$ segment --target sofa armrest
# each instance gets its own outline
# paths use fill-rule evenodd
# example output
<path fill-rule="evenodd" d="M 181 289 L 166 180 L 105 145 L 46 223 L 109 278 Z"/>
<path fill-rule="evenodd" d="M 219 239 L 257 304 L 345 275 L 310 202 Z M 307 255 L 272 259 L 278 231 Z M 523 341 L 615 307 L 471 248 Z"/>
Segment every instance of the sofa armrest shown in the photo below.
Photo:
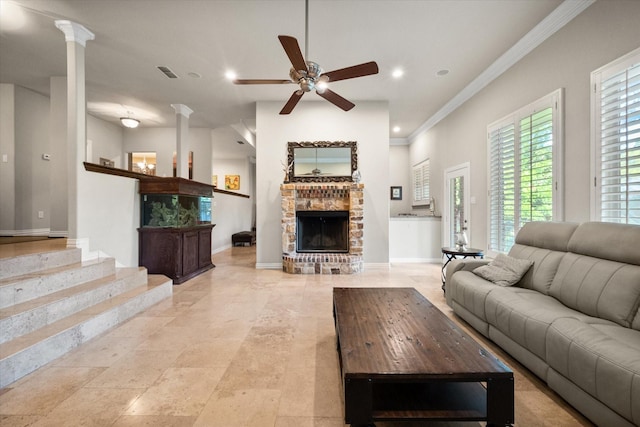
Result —
<path fill-rule="evenodd" d="M 450 262 L 447 266 L 446 271 L 446 280 L 448 280 L 455 272 L 460 271 L 473 271 L 474 269 L 487 264 L 491 261 L 486 259 L 455 259 Z"/>

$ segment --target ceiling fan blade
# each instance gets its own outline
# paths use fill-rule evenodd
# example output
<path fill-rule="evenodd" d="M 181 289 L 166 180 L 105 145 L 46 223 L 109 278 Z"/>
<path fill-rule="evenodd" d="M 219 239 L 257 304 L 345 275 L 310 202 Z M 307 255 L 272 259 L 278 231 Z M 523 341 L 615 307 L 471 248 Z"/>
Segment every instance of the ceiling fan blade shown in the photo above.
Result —
<path fill-rule="evenodd" d="M 354 78 L 361 77 L 378 73 L 378 66 L 376 62 L 372 61 L 370 62 L 361 64 L 336 70 L 324 73 L 321 75 L 329 77 L 330 82 Z"/>
<path fill-rule="evenodd" d="M 286 84 L 295 83 L 290 80 L 267 79 L 234 79 L 232 83 L 240 85 L 257 84 Z"/>
<path fill-rule="evenodd" d="M 299 90 L 298 90 L 294 92 L 285 105 L 282 109 L 279 114 L 283 115 L 290 114 L 304 93 L 303 91 Z"/>
<path fill-rule="evenodd" d="M 334 92 L 329 89 L 325 89 L 323 93 L 317 92 L 317 94 L 345 111 L 348 111 L 356 105 Z"/>
<path fill-rule="evenodd" d="M 283 35 L 279 35 L 278 37 L 287 55 L 295 70 L 307 70 L 306 62 L 303 56 L 297 41 L 294 37 Z"/>

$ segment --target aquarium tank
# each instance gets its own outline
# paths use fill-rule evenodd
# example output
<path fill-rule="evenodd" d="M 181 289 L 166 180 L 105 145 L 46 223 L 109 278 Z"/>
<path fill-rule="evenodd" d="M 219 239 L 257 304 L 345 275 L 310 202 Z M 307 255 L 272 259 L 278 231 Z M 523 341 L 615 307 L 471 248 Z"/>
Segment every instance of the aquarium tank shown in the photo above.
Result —
<path fill-rule="evenodd" d="M 167 227 L 180 228 L 211 224 L 211 197 L 194 196 L 161 194 L 146 194 L 142 196 L 142 209 L 141 222 L 142 227 Z"/>

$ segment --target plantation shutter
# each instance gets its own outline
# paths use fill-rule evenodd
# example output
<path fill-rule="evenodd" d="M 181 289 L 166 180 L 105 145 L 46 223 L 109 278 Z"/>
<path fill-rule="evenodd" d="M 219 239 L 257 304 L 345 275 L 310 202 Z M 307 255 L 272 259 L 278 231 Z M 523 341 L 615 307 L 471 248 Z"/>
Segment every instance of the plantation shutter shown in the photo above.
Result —
<path fill-rule="evenodd" d="M 497 253 L 509 251 L 515 242 L 515 235 L 525 223 L 533 221 L 561 221 L 563 217 L 562 194 L 562 123 L 560 111 L 562 110 L 562 90 L 557 90 L 526 106 L 487 127 L 489 209 L 488 216 L 488 255 L 493 256 Z"/>
<path fill-rule="evenodd" d="M 519 209 L 520 219 L 519 228 L 526 222 L 537 221 L 551 221 L 553 217 L 553 109 L 549 107 L 541 111 L 535 113 L 520 120 L 520 204 Z"/>
<path fill-rule="evenodd" d="M 637 63 L 601 81 L 599 101 L 600 112 L 599 145 L 596 152 L 599 162 L 600 195 L 599 199 L 600 221 L 634 224 L 640 224 L 640 63 Z"/>
<path fill-rule="evenodd" d="M 490 192 L 489 203 L 490 227 L 489 249 L 498 252 L 507 252 L 514 242 L 515 230 L 514 226 L 516 217 L 515 206 L 515 127 L 513 123 L 489 130 L 490 156 L 489 160 L 490 164 L 489 188 Z"/>
<path fill-rule="evenodd" d="M 429 204 L 430 196 L 430 187 L 429 183 L 430 171 L 429 159 L 428 159 L 413 167 L 413 205 L 424 205 Z"/>

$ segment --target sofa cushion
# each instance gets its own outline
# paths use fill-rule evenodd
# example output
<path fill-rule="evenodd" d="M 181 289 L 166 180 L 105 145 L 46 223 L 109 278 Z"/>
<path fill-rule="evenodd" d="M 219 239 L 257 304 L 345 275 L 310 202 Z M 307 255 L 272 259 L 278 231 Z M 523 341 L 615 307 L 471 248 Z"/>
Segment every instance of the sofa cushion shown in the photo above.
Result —
<path fill-rule="evenodd" d="M 626 327 L 631 327 L 633 320 L 637 313 L 640 302 L 640 266 L 631 265 L 588 256 L 571 253 L 567 253 L 562 259 L 556 275 L 548 293 L 567 306 L 591 316 L 607 319 Z"/>
<path fill-rule="evenodd" d="M 565 306 L 553 297 L 544 295 L 536 291 L 515 287 L 498 287 L 494 285 L 495 289 L 487 294 L 485 308 L 487 322 L 519 344 L 544 360 L 546 356 L 546 333 L 551 324 L 559 318 L 568 317 L 579 319 L 590 319 L 590 317 Z M 605 319 L 600 322 L 612 324 Z"/>
<path fill-rule="evenodd" d="M 446 290 L 447 300 L 452 302 L 450 304 L 454 301 L 482 320 L 486 322 L 485 307 L 485 302 L 487 294 L 498 287 L 494 284 L 487 281 L 469 271 L 458 271 L 446 279 Z"/>
<path fill-rule="evenodd" d="M 599 222 L 587 222 L 579 225 L 571 237 L 567 247 L 568 251 L 575 253 L 608 260 L 640 266 L 640 226 L 635 225 Z"/>
<path fill-rule="evenodd" d="M 519 244 L 515 244 L 510 250 L 509 255 L 516 258 L 532 260 L 534 264 L 518 283 L 517 286 L 538 291 L 543 294 L 547 295 L 553 279 L 556 273 L 561 260 L 565 253 L 548 249 L 540 248 Z"/>
<path fill-rule="evenodd" d="M 546 359 L 549 366 L 590 394 L 635 424 L 640 424 L 640 352 L 640 331 L 626 328 L 611 324 L 602 324 L 599 319 L 587 320 L 580 320 L 569 318 L 561 318 L 552 323 L 548 333 Z"/>
<path fill-rule="evenodd" d="M 499 253 L 489 264 L 474 269 L 473 273 L 500 286 L 511 286 L 518 282 L 522 277 L 530 268 L 533 262 L 527 259 L 519 259 Z"/>
<path fill-rule="evenodd" d="M 525 223 L 518 232 L 516 236 L 515 243 L 517 244 L 535 247 L 555 251 L 566 252 L 568 243 L 574 232 L 578 228 L 578 224 L 566 222 L 545 222 L 539 221 L 533 222 Z"/>

